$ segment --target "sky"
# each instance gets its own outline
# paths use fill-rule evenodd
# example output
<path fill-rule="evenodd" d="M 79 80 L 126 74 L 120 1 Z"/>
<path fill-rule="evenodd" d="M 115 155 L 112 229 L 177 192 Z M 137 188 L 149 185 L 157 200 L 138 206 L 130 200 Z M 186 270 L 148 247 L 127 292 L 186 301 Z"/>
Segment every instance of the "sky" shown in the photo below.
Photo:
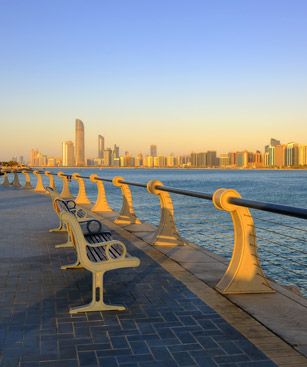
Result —
<path fill-rule="evenodd" d="M 0 161 L 16 155 L 28 157 L 31 147 L 51 156 L 61 156 L 61 141 L 74 140 L 74 122 L 77 117 L 85 123 L 86 157 L 97 157 L 97 134 L 105 136 L 106 146 L 120 145 L 121 153 L 149 153 L 149 144 L 157 144 L 159 154 L 186 154 L 214 149 L 221 153 L 233 150 L 262 149 L 272 136 L 285 143 L 291 141 L 307 143 L 307 0 L 90 0 L 0 0 Z"/>

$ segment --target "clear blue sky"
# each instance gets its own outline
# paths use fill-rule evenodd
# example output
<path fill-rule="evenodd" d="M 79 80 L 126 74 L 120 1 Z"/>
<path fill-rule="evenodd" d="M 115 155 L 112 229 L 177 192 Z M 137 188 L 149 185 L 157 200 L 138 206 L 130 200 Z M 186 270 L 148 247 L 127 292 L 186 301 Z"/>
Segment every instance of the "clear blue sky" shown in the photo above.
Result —
<path fill-rule="evenodd" d="M 187 153 L 215 148 L 220 152 L 236 149 L 261 149 L 271 136 L 279 138 L 284 142 L 295 140 L 307 144 L 307 0 L 300 0 L 98 0 L 0 0 L 0 122 L 1 126 L 0 159 L 6 159 L 16 154 L 27 154 L 33 146 L 50 155 L 59 155 L 62 140 L 74 140 L 74 119 L 78 117 L 84 121 L 86 129 L 86 156 L 95 157 L 97 134 L 104 134 L 108 146 L 117 143 L 124 150 L 147 153 L 149 144 L 156 143 L 160 153 Z"/>

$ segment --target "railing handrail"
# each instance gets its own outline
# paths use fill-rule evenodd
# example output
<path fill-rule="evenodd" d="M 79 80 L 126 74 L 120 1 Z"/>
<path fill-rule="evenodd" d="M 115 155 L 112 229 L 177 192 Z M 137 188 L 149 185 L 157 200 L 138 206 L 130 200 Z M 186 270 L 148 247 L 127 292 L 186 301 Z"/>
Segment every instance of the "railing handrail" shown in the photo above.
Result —
<path fill-rule="evenodd" d="M 234 197 L 227 200 L 231 204 L 239 206 L 273 213 L 287 216 L 294 217 L 301 219 L 307 219 L 307 208 L 295 207 L 290 206 L 286 205 L 247 199 Z M 193 191 L 182 189 L 166 186 L 155 186 L 158 190 L 185 196 L 194 197 L 206 200 L 212 200 L 214 194 L 210 194 L 197 191 Z M 120 180 L 121 183 L 137 187 L 147 188 L 147 184 L 140 183 L 123 180 Z M 108 182 L 112 183 L 112 179 L 97 177 L 97 180 Z M 87 179 L 91 178 L 87 176 L 80 176 L 80 178 Z M 65 176 L 71 177 L 73 174 L 65 174 Z M 58 175 L 55 173 L 50 173 L 53 175 Z"/>
<path fill-rule="evenodd" d="M 124 180 L 120 180 L 119 182 L 123 184 L 125 184 L 137 187 L 147 188 L 147 185 L 145 184 L 134 182 L 132 182 Z"/>
<path fill-rule="evenodd" d="M 294 207 L 280 204 L 276 204 L 269 202 L 265 202 L 240 198 L 229 198 L 229 203 L 235 205 L 263 211 L 284 215 L 298 218 L 303 219 L 307 219 L 307 208 Z"/>
<path fill-rule="evenodd" d="M 183 189 L 179 189 L 167 186 L 156 186 L 157 189 L 161 191 L 164 191 L 181 195 L 199 198 L 206 200 L 212 200 L 213 196 L 213 194 L 210 194 L 196 191 L 192 191 Z"/>

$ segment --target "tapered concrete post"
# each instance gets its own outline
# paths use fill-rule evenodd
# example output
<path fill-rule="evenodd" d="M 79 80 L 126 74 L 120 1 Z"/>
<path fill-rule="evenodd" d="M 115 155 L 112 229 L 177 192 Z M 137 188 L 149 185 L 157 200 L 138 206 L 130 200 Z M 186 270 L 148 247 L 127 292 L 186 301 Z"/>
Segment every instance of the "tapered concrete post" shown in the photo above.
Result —
<path fill-rule="evenodd" d="M 76 203 L 79 204 L 89 204 L 91 203 L 87 196 L 86 189 L 84 181 L 84 179 L 79 176 L 81 175 L 77 173 L 73 173 L 72 176 L 72 178 L 78 182 L 79 188 L 78 194 L 75 200 Z"/>
<path fill-rule="evenodd" d="M 257 252 L 256 235 L 253 218 L 248 208 L 237 206 L 229 203 L 228 199 L 232 197 L 240 198 L 240 195 L 237 191 L 229 189 L 218 189 L 213 196 L 213 204 L 217 209 L 226 211 L 230 213 L 233 222 L 234 230 L 234 246 L 231 260 L 223 277 L 216 286 L 216 289 L 223 294 L 258 293 L 272 293 L 274 292 L 264 274 L 261 267 Z"/>
<path fill-rule="evenodd" d="M 26 180 L 24 187 L 24 189 L 33 189 L 33 187 L 31 183 L 30 176 L 29 172 L 27 171 L 22 171 L 22 173 L 23 173 L 25 177 L 25 182 Z"/>
<path fill-rule="evenodd" d="M 6 186 L 10 186 L 10 183 L 8 177 L 8 175 L 5 171 L 4 175 L 4 179 L 2 185 L 3 186 L 8 187 Z"/>
<path fill-rule="evenodd" d="M 160 218 L 160 222 L 158 227 L 154 235 L 152 242 L 153 245 L 162 246 L 169 246 L 184 245 L 184 241 L 179 234 L 175 224 L 173 203 L 170 194 L 167 192 L 161 191 L 156 188 L 156 186 L 163 186 L 163 183 L 157 180 L 152 180 L 147 183 L 147 189 L 149 193 L 159 196 L 161 213 Z"/>
<path fill-rule="evenodd" d="M 73 196 L 70 191 L 68 178 L 67 177 L 64 173 L 65 172 L 58 172 L 57 175 L 62 179 L 63 187 L 62 185 L 62 190 L 60 196 L 65 199 L 69 199 L 74 197 Z"/>
<path fill-rule="evenodd" d="M 56 191 L 56 188 L 54 179 L 54 175 L 50 174 L 52 173 L 48 171 L 45 171 L 45 175 L 49 178 L 49 187 L 50 187 L 54 190 Z"/>
<path fill-rule="evenodd" d="M 133 205 L 133 201 L 131 191 L 129 187 L 129 185 L 121 183 L 121 181 L 125 181 L 123 180 L 125 179 L 119 176 L 115 176 L 112 181 L 113 185 L 121 188 L 123 202 L 122 205 L 119 215 L 114 221 L 114 223 L 121 225 L 140 224 L 141 222 L 137 217 L 134 210 Z"/>
<path fill-rule="evenodd" d="M 94 174 L 90 175 L 90 181 L 97 184 L 97 197 L 96 202 L 92 208 L 91 210 L 94 212 L 111 212 L 113 211 L 111 207 L 110 207 L 108 203 L 104 186 L 103 181 L 99 180 L 98 179 L 98 175 Z"/>
<path fill-rule="evenodd" d="M 34 190 L 36 192 L 42 192 L 46 193 L 45 188 L 44 189 L 41 173 L 40 175 L 39 171 L 35 170 L 34 172 L 33 170 L 33 174 L 37 177 L 37 182 L 36 186 Z"/>
<path fill-rule="evenodd" d="M 14 187 L 17 188 L 21 188 L 22 186 L 19 181 L 18 173 L 15 170 L 14 174 L 14 178 L 12 183 L 10 184 Z"/>

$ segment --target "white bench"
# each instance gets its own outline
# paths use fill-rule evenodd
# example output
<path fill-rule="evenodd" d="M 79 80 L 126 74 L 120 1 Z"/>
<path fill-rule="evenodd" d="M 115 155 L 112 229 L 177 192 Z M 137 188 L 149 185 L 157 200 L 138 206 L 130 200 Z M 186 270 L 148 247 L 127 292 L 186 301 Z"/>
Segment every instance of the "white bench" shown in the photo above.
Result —
<path fill-rule="evenodd" d="M 121 268 L 136 267 L 140 265 L 140 261 L 137 257 L 132 257 L 127 253 L 126 246 L 121 241 L 115 240 L 108 240 L 108 235 L 90 233 L 87 235 L 83 233 L 80 224 L 74 215 L 68 212 L 61 212 L 61 220 L 66 227 L 69 233 L 77 252 L 78 261 L 80 262 L 80 266 L 91 272 L 93 277 L 92 284 L 92 300 L 90 304 L 70 309 L 69 313 L 115 310 L 120 311 L 126 308 L 120 305 L 108 305 L 103 302 L 103 279 L 105 272 L 112 270 Z"/>

